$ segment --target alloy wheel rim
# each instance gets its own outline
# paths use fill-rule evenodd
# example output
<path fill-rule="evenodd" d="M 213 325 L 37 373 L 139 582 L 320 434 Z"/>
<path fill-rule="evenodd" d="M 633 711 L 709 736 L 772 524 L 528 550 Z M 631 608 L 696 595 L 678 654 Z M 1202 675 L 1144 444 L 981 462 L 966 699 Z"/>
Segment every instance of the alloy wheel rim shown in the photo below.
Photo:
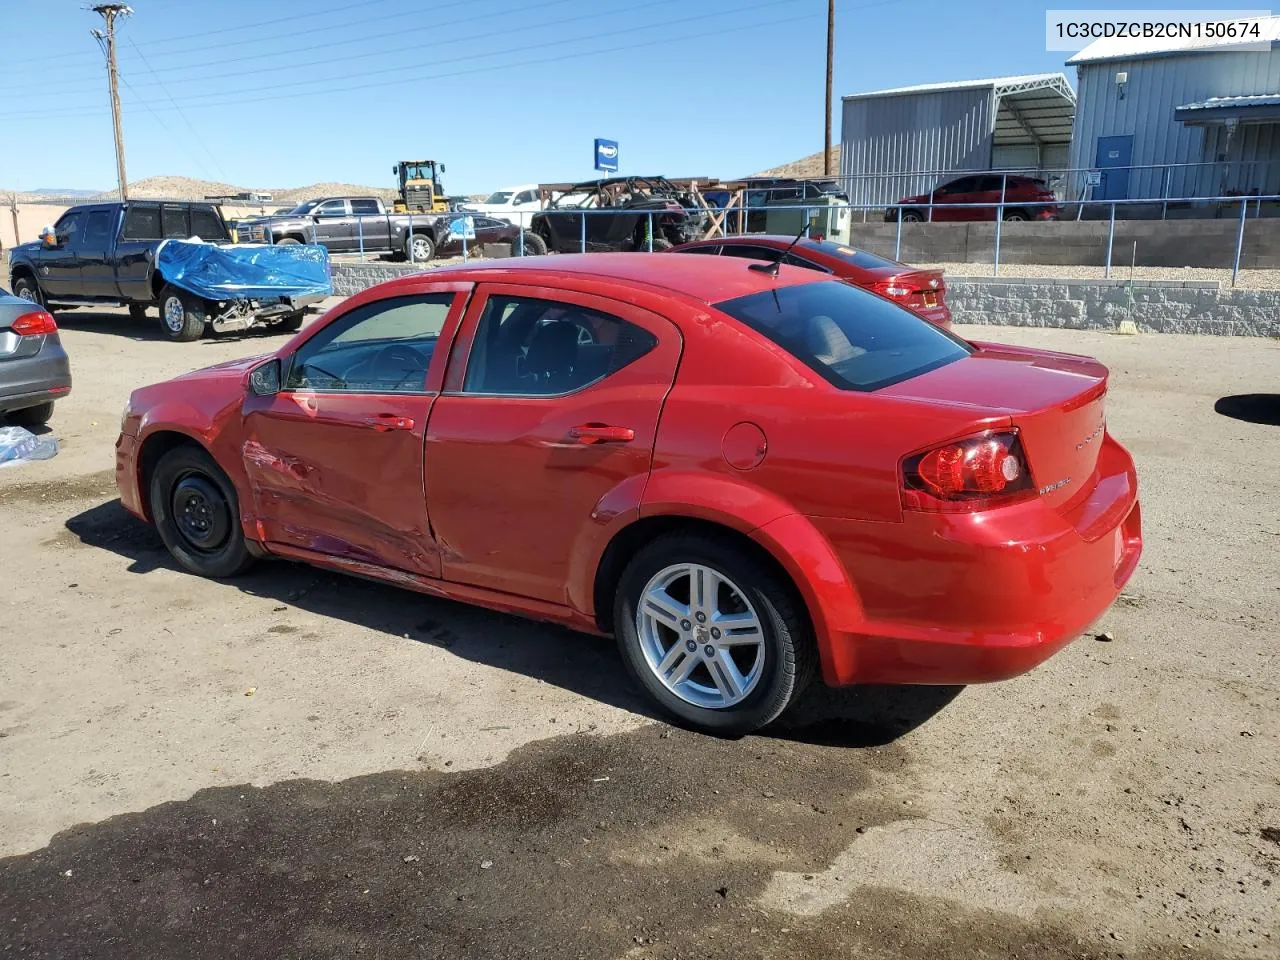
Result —
<path fill-rule="evenodd" d="M 667 690 L 687 703 L 707 709 L 728 709 L 746 700 L 758 685 L 764 671 L 766 652 L 762 622 L 743 589 L 721 572 L 703 564 L 684 563 L 668 566 L 656 573 L 643 588 L 636 616 L 636 625 L 644 659 L 651 672 Z"/>
<path fill-rule="evenodd" d="M 172 332 L 181 332 L 185 317 L 185 310 L 179 298 L 171 295 L 164 303 L 164 319 L 167 326 Z"/>
<path fill-rule="evenodd" d="M 19 298 L 33 303 L 38 302 L 34 292 L 31 288 L 25 286 L 18 290 L 17 295 Z"/>
<path fill-rule="evenodd" d="M 413 241 L 413 254 L 416 259 L 426 259 L 429 251 L 428 245 L 425 239 L 418 238 Z"/>
<path fill-rule="evenodd" d="M 230 537 L 232 520 L 229 505 L 216 485 L 202 474 L 191 473 L 181 478 L 174 486 L 170 504 L 174 523 L 180 536 L 191 549 L 206 553 L 217 551 Z"/>

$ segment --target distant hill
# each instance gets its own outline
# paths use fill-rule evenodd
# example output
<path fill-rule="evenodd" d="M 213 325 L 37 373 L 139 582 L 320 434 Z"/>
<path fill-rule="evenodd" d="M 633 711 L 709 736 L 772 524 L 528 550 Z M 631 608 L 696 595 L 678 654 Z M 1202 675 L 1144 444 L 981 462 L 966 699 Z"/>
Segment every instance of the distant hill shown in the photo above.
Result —
<path fill-rule="evenodd" d="M 392 200 L 397 192 L 392 188 L 325 182 L 290 188 L 251 188 L 218 182 L 178 176 L 155 176 L 132 182 L 129 187 L 130 198 L 199 200 L 209 196 L 224 196 L 247 192 L 270 192 L 276 205 L 292 204 L 316 197 L 351 194 L 377 196 L 385 200 Z M 17 201 L 28 203 L 47 203 L 59 201 L 85 201 L 110 200 L 116 197 L 116 191 L 40 188 L 42 189 L 17 193 Z M 0 190 L 0 196 L 7 197 L 8 191 Z"/>
<path fill-rule="evenodd" d="M 761 177 L 789 177 L 803 179 L 820 178 L 824 176 L 822 150 L 806 157 L 750 175 Z M 840 167 L 840 146 L 832 146 L 831 155 L 831 164 L 832 176 L 838 176 Z"/>

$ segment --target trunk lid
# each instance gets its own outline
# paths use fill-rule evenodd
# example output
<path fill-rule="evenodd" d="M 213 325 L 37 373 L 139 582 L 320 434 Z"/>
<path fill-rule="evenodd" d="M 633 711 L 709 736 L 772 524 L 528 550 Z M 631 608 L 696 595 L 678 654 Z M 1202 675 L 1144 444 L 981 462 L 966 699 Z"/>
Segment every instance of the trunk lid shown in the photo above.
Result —
<path fill-rule="evenodd" d="M 1064 507 L 1093 486 L 1095 468 L 1105 429 L 1105 399 L 1108 369 L 1093 358 L 993 344 L 974 344 L 979 350 L 968 357 L 880 391 L 883 395 L 953 407 L 969 422 L 975 413 L 1006 416 L 1018 430 L 1035 485 L 1047 506 Z"/>

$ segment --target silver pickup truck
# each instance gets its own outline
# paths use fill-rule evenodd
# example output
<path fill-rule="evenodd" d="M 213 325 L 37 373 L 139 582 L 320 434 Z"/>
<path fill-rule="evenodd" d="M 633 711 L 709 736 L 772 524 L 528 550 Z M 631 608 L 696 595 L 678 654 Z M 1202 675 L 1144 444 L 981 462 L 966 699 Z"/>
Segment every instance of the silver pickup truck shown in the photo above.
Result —
<path fill-rule="evenodd" d="M 418 263 L 432 259 L 448 231 L 449 214 L 400 214 L 388 212 L 382 200 L 376 197 L 328 197 L 305 201 L 286 213 L 235 222 L 236 237 L 239 242 L 283 244 L 298 243 L 314 243 L 322 245 L 334 254 L 367 252 L 399 254 Z"/>

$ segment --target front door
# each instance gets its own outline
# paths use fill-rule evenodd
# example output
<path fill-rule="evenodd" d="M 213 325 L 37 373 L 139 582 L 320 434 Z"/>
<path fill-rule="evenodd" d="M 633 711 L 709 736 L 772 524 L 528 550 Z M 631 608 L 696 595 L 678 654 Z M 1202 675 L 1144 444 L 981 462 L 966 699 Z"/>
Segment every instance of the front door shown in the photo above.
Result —
<path fill-rule="evenodd" d="M 1101 183 L 1092 193 L 1093 199 L 1110 200 L 1122 200 L 1128 197 L 1129 166 L 1131 162 L 1133 135 L 1120 136 L 1098 137 L 1097 142 L 1096 165 L 1101 171 Z"/>
<path fill-rule="evenodd" d="M 353 237 L 355 222 L 349 212 L 346 199 L 324 201 L 314 211 L 313 218 L 315 225 L 315 242 L 323 245 L 331 252 L 350 251 L 356 241 Z"/>
<path fill-rule="evenodd" d="M 943 222 L 976 220 L 975 208 L 956 205 L 976 202 L 977 177 L 964 177 L 939 187 L 934 193 L 933 202 L 932 220 Z"/>
<path fill-rule="evenodd" d="M 42 247 L 38 263 L 39 283 L 44 292 L 55 300 L 60 295 L 73 299 L 80 298 L 80 267 L 79 254 L 87 218 L 87 210 L 70 211 L 62 216 L 54 226 L 56 247 Z"/>
<path fill-rule="evenodd" d="M 667 320 L 634 306 L 595 296 L 534 287 L 495 284 L 481 287 L 468 312 L 445 382 L 445 390 L 435 404 L 427 433 L 426 484 L 433 528 L 442 548 L 444 579 L 566 604 L 571 551 L 608 492 L 648 476 L 661 407 L 674 379 L 681 348 L 679 331 Z"/>
<path fill-rule="evenodd" d="M 266 541 L 427 576 L 440 575 L 439 553 L 430 532 L 423 486 L 423 437 L 442 377 L 448 343 L 462 310 L 468 284 L 424 283 L 422 292 L 375 300 L 354 308 L 324 326 L 285 360 L 283 389 L 272 397 L 251 397 L 245 402 L 244 463 Z"/>

